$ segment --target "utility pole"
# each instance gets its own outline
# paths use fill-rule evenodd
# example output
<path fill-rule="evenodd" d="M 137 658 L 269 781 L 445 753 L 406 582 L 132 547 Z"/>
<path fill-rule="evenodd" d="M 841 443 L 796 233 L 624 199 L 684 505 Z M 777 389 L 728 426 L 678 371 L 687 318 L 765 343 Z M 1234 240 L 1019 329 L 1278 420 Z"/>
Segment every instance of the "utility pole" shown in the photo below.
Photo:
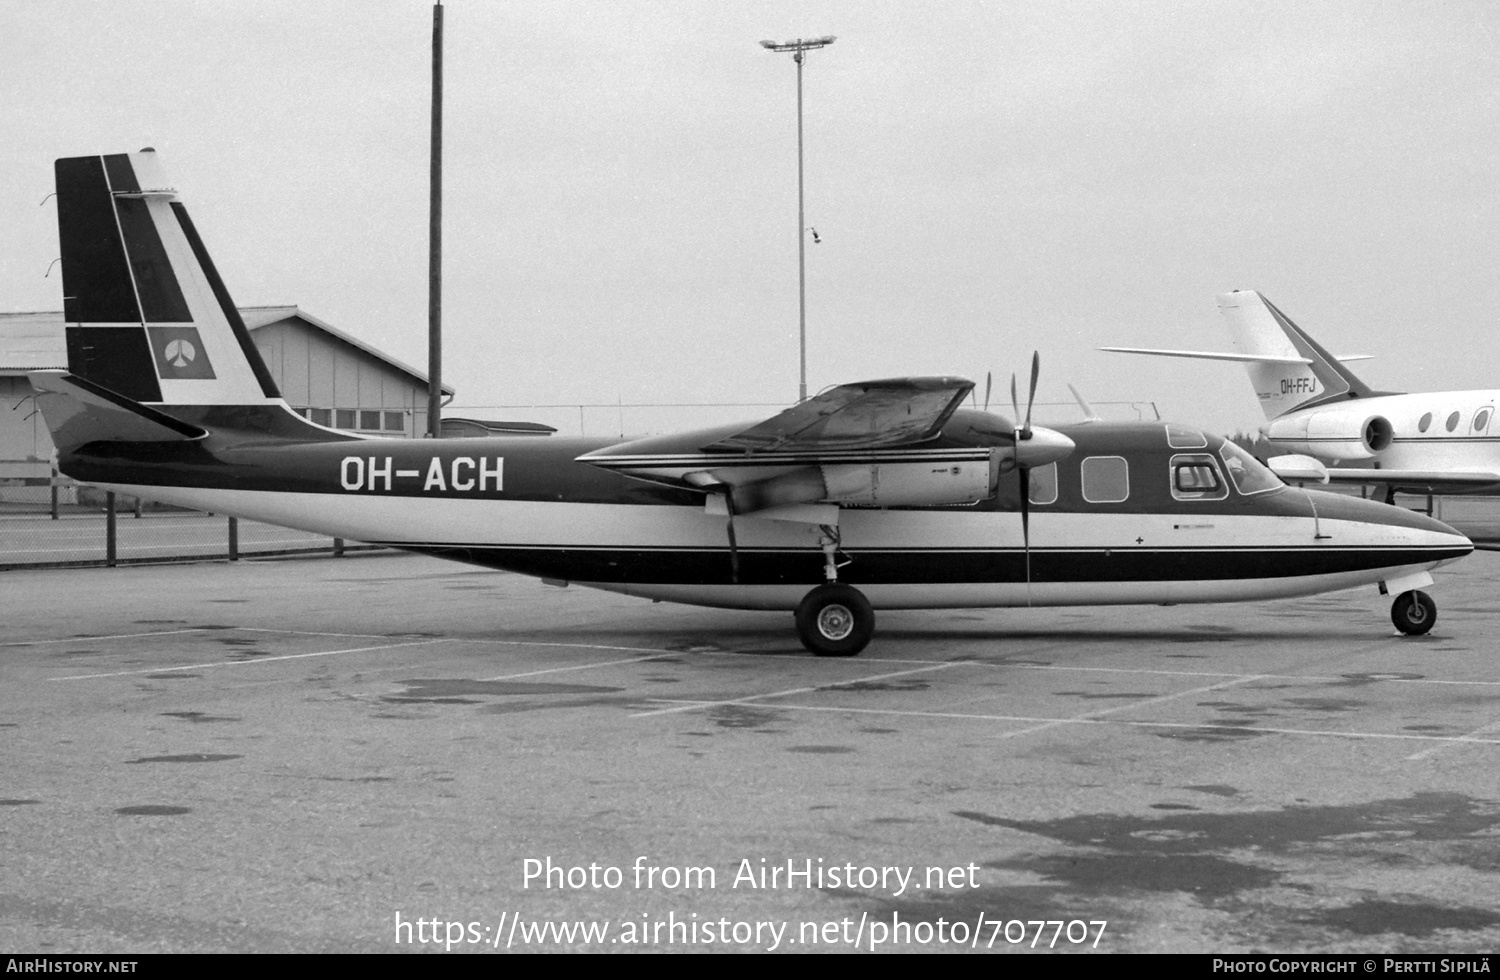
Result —
<path fill-rule="evenodd" d="M 429 259 L 429 284 L 428 435 L 432 438 L 440 437 L 442 387 L 441 374 L 441 257 L 442 235 L 441 207 L 442 199 L 442 51 L 443 7 L 440 0 L 433 7 L 431 146 L 430 178 Z"/>
<path fill-rule="evenodd" d="M 798 39 L 790 42 L 760 41 L 761 47 L 774 52 L 792 52 L 797 68 L 797 146 L 799 277 L 799 387 L 798 402 L 806 401 L 807 395 L 805 257 L 805 248 L 807 231 L 804 213 L 803 126 L 802 72 L 806 51 L 826 47 L 837 39 L 833 36 L 825 36 L 813 39 Z"/>

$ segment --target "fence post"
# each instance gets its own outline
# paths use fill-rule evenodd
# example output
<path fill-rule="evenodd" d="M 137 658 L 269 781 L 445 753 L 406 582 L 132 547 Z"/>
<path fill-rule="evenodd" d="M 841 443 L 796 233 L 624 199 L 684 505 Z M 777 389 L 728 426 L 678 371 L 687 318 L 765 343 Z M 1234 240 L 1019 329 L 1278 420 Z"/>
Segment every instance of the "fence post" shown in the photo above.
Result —
<path fill-rule="evenodd" d="M 53 482 L 50 487 L 50 513 L 51 519 L 55 521 L 59 519 L 59 496 L 57 483 Z"/>
<path fill-rule="evenodd" d="M 237 518 L 233 516 L 228 516 L 228 556 L 230 561 L 237 561 L 239 557 L 238 538 L 238 525 Z"/>
<path fill-rule="evenodd" d="M 115 567 L 117 563 L 117 546 L 116 497 L 114 491 L 106 491 L 105 495 L 106 511 L 106 562 L 108 567 Z"/>
<path fill-rule="evenodd" d="M 333 538 L 333 557 L 344 557 L 344 539 L 337 537 Z"/>

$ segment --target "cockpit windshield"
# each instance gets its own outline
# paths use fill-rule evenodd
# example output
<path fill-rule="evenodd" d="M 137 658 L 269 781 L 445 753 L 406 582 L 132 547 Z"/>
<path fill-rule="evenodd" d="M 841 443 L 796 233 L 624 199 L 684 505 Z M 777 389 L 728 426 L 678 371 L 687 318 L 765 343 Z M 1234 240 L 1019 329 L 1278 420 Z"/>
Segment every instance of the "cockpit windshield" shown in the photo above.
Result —
<path fill-rule="evenodd" d="M 1278 488 L 1284 485 L 1280 479 L 1248 452 L 1233 442 L 1226 439 L 1220 451 L 1220 455 L 1237 490 L 1244 495 L 1251 495 Z"/>

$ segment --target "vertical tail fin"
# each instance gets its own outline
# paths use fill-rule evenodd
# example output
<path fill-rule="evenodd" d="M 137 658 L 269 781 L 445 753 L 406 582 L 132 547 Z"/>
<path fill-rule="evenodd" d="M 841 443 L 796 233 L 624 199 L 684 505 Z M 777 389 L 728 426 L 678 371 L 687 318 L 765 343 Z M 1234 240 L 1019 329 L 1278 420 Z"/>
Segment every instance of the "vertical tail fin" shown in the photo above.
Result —
<path fill-rule="evenodd" d="M 1266 417 L 1273 419 L 1299 408 L 1340 398 L 1371 396 L 1372 390 L 1260 294 L 1253 291 L 1237 291 L 1218 295 L 1218 304 L 1240 355 L 1265 360 L 1248 360 L 1245 366 Z"/>
<path fill-rule="evenodd" d="M 280 394 L 175 190 L 169 188 L 152 149 L 135 153 L 58 159 L 55 165 L 69 372 L 135 401 L 168 405 L 260 405 L 280 402 Z"/>

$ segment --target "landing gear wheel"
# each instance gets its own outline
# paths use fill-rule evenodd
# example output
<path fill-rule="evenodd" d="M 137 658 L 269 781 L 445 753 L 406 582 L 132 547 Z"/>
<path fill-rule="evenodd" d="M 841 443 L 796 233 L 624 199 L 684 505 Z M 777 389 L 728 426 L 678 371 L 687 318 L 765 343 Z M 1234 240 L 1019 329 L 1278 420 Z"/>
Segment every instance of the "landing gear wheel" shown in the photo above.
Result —
<path fill-rule="evenodd" d="M 1422 635 L 1430 631 L 1435 624 L 1437 612 L 1434 600 L 1424 592 L 1413 590 L 1402 593 L 1395 599 L 1391 612 L 1392 620 L 1397 629 L 1408 635 Z"/>
<path fill-rule="evenodd" d="M 806 649 L 820 656 L 852 656 L 860 652 L 871 639 L 874 629 L 874 612 L 868 600 L 856 588 L 838 584 L 826 584 L 810 591 L 797 608 L 795 618 L 799 638 Z"/>

